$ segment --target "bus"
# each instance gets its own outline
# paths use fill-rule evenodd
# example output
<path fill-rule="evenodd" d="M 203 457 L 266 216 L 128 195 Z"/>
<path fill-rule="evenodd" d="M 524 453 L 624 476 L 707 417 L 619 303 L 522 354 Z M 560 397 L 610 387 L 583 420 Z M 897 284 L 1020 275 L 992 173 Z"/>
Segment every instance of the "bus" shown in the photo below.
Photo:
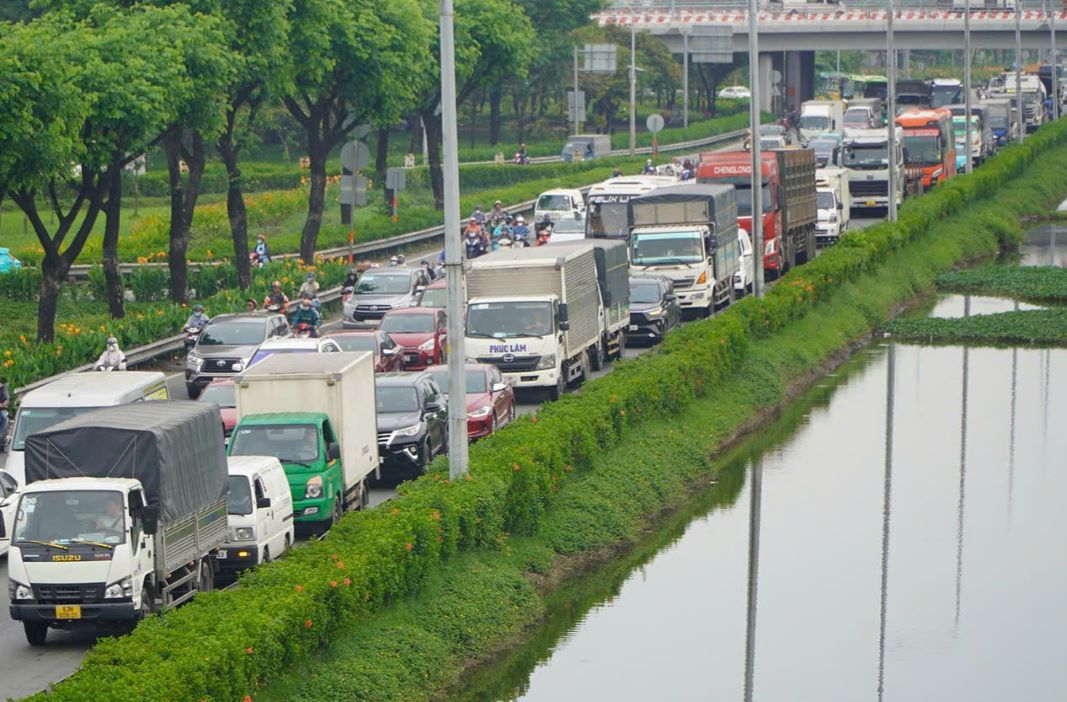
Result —
<path fill-rule="evenodd" d="M 675 184 L 679 181 L 675 176 L 652 175 L 620 176 L 592 186 L 587 195 L 587 206 L 585 222 L 585 238 L 608 238 L 627 239 L 629 234 L 628 203 L 630 198 L 642 195 L 662 186 Z"/>
<path fill-rule="evenodd" d="M 900 114 L 895 121 L 903 130 L 903 140 L 905 167 L 911 169 L 921 169 L 923 190 L 927 190 L 941 182 L 956 175 L 957 169 L 957 145 L 954 135 L 952 114 L 950 110 L 944 107 L 926 110 L 914 110 Z"/>

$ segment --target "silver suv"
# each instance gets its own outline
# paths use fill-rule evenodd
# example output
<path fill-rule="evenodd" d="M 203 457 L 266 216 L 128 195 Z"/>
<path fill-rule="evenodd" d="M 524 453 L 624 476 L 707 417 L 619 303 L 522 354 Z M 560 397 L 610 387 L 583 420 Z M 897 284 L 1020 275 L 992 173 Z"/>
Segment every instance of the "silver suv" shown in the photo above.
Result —
<path fill-rule="evenodd" d="M 367 270 L 359 280 L 353 293 L 344 304 L 342 323 L 345 328 L 355 328 L 377 324 L 388 310 L 417 306 L 423 291 L 430 281 L 425 270 L 418 268 L 395 267 Z"/>
<path fill-rule="evenodd" d="M 265 313 L 220 314 L 209 321 L 201 334 L 196 345 L 187 355 L 185 375 L 189 398 L 196 398 L 207 384 L 217 378 L 233 378 L 245 369 L 259 346 L 268 339 L 290 337 L 291 331 L 285 315 Z"/>

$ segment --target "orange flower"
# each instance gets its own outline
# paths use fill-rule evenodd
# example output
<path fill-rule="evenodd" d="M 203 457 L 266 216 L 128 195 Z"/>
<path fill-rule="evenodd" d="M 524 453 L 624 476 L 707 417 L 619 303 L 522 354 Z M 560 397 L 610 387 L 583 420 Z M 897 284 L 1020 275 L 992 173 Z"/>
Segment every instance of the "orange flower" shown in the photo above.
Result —
<path fill-rule="evenodd" d="M 400 510 L 397 508 L 393 508 L 390 512 L 390 516 L 395 516 L 399 514 Z"/>
<path fill-rule="evenodd" d="M 464 480 L 470 481 L 472 478 L 471 474 L 469 472 L 464 474 Z"/>
<path fill-rule="evenodd" d="M 335 580 L 334 580 L 330 582 L 330 584 L 331 588 L 335 588 L 338 586 L 338 582 Z"/>
<path fill-rule="evenodd" d="M 350 578 L 346 577 L 342 581 L 345 586 L 350 586 L 352 582 Z"/>
<path fill-rule="evenodd" d="M 305 620 L 304 624 L 305 628 L 309 629 L 312 628 L 313 624 L 312 619 L 307 619 L 309 620 Z"/>
<path fill-rule="evenodd" d="M 295 591 L 298 592 L 298 593 L 303 591 L 303 586 L 298 584 L 298 585 L 295 586 Z"/>
<path fill-rule="evenodd" d="M 253 647 L 247 647 L 246 650 L 246 654 L 251 655 L 253 652 Z"/>
<path fill-rule="evenodd" d="M 441 517 L 441 515 L 439 511 L 435 510 L 431 512 L 431 518 L 436 521 L 440 521 Z"/>
<path fill-rule="evenodd" d="M 512 469 L 513 467 L 513 472 L 519 472 L 520 470 L 520 465 L 518 464 L 513 464 Z"/>
<path fill-rule="evenodd" d="M 331 558 L 335 561 L 337 561 L 339 557 L 338 554 L 334 553 L 332 555 L 331 553 Z"/>
<path fill-rule="evenodd" d="M 405 543 L 405 550 L 409 551 L 410 552 L 413 548 L 414 547 L 412 543 L 408 542 L 409 543 Z"/>
<path fill-rule="evenodd" d="M 243 702 L 252 702 L 252 698 L 250 695 L 246 695 L 243 700 Z"/>
<path fill-rule="evenodd" d="M 345 567 L 343 562 L 337 562 L 337 568 L 343 570 Z"/>

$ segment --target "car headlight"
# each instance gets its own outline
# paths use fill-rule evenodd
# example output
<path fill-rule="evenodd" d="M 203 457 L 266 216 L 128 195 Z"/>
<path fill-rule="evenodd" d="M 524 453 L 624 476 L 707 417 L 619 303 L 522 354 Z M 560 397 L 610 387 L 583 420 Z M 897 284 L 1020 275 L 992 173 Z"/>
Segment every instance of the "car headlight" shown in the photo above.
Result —
<path fill-rule="evenodd" d="M 238 361 L 232 365 L 232 369 L 236 372 L 240 372 L 246 367 L 247 361 L 242 362 Z"/>
<path fill-rule="evenodd" d="M 423 351 L 430 351 L 434 349 L 435 345 L 435 339 L 431 338 L 419 345 L 418 350 Z"/>
<path fill-rule="evenodd" d="M 321 476 L 314 476 L 307 481 L 305 488 L 305 499 L 313 499 L 321 497 L 323 494 L 323 481 Z"/>
<path fill-rule="evenodd" d="M 132 598 L 132 581 L 129 576 L 107 586 L 104 595 L 104 599 L 113 599 Z"/>
<path fill-rule="evenodd" d="M 836 214 L 831 214 L 828 219 L 828 222 L 832 224 L 838 222 L 838 218 Z"/>
<path fill-rule="evenodd" d="M 766 241 L 765 246 L 765 255 L 771 255 L 775 253 L 776 249 L 776 239 L 771 239 Z"/>
<path fill-rule="evenodd" d="M 31 601 L 34 599 L 32 589 L 12 579 L 9 579 L 8 584 L 9 601 Z"/>
<path fill-rule="evenodd" d="M 492 407 L 487 405 L 479 408 L 472 412 L 468 413 L 468 418 L 478 419 L 483 418 L 489 415 L 492 411 Z"/>
<path fill-rule="evenodd" d="M 555 368 L 556 364 L 556 358 L 555 354 L 548 354 L 542 356 L 536 367 L 536 370 L 545 370 Z"/>
<path fill-rule="evenodd" d="M 421 429 L 421 424 L 417 424 L 394 431 L 394 435 L 397 437 L 410 437 L 418 435 Z"/>
<path fill-rule="evenodd" d="M 190 351 L 187 356 L 186 363 L 187 367 L 191 368 L 199 373 L 203 362 L 203 359 L 194 351 Z"/>
<path fill-rule="evenodd" d="M 255 527 L 238 527 L 234 529 L 233 537 L 235 541 L 254 541 L 256 538 L 256 532 Z"/>
<path fill-rule="evenodd" d="M 657 317 L 663 315 L 663 309 L 659 308 L 648 310 L 645 314 L 649 317 Z"/>

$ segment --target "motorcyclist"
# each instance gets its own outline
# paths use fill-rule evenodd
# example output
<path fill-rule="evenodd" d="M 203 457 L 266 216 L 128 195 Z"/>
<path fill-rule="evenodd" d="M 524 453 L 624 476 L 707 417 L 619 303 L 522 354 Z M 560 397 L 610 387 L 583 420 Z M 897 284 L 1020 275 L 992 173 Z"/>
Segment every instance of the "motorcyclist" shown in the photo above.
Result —
<path fill-rule="evenodd" d="M 438 277 L 436 272 L 427 259 L 421 259 L 420 265 L 425 272 L 427 276 L 429 281 L 434 281 Z"/>
<path fill-rule="evenodd" d="M 307 271 L 305 282 L 299 287 L 298 297 L 302 298 L 306 296 L 310 296 L 313 299 L 317 298 L 320 287 L 315 279 L 315 275 L 313 271 Z"/>
<path fill-rule="evenodd" d="M 193 306 L 193 311 L 183 327 L 183 331 L 187 332 L 201 332 L 211 318 L 204 313 L 204 308 L 202 304 L 197 304 Z"/>
<path fill-rule="evenodd" d="M 516 152 L 515 157 L 516 162 L 524 165 L 529 163 L 528 151 L 525 143 L 521 143 L 518 151 Z"/>
<path fill-rule="evenodd" d="M 511 231 L 511 238 L 514 245 L 525 246 L 529 242 L 530 232 L 522 215 L 518 215 L 515 219 Z"/>
<path fill-rule="evenodd" d="M 264 299 L 263 306 L 266 311 L 277 312 L 284 314 L 288 312 L 289 298 L 282 292 L 280 282 L 276 280 L 271 283 L 271 290 Z"/>
<path fill-rule="evenodd" d="M 465 251 L 468 259 L 472 259 L 482 255 L 486 252 L 486 245 L 481 233 L 481 230 L 472 226 L 468 226 L 464 239 Z"/>
<path fill-rule="evenodd" d="M 474 211 L 469 218 L 471 222 L 476 222 L 480 226 L 484 226 L 486 220 L 486 216 L 481 205 L 480 204 L 475 207 Z"/>
<path fill-rule="evenodd" d="M 269 247 L 265 239 L 265 235 L 261 234 L 258 235 L 254 251 L 257 257 L 258 264 L 263 265 L 270 262 L 270 252 Z"/>
<path fill-rule="evenodd" d="M 10 399 L 6 378 L 0 377 L 0 453 L 6 452 L 6 434 L 9 421 L 8 410 L 8 406 Z"/>
<path fill-rule="evenodd" d="M 551 234 L 554 224 L 550 216 L 547 213 L 543 215 L 542 220 L 535 224 L 535 234 L 539 239 L 546 230 Z"/>
<path fill-rule="evenodd" d="M 611 177 L 614 178 L 620 177 L 624 174 L 619 166 L 614 166 L 612 172 Z"/>
<path fill-rule="evenodd" d="M 643 171 L 642 171 L 644 175 L 650 175 L 655 174 L 655 167 L 653 163 L 652 159 L 647 159 L 644 166 Z"/>
<path fill-rule="evenodd" d="M 489 214 L 489 222 L 498 222 L 506 217 L 506 213 L 500 200 L 496 200 Z"/>
<path fill-rule="evenodd" d="M 318 337 L 318 328 L 322 322 L 322 318 L 319 312 L 312 304 L 312 299 L 309 295 L 301 298 L 300 303 L 290 321 L 291 325 L 294 329 L 298 329 L 302 325 L 306 325 L 310 330 L 310 336 L 314 337 Z"/>
<path fill-rule="evenodd" d="M 397 254 L 390 258 L 389 265 L 395 267 L 404 265 L 405 261 L 405 257 L 401 254 Z"/>
<path fill-rule="evenodd" d="M 124 354 L 119 347 L 117 338 L 113 336 L 107 338 L 106 348 L 97 361 L 94 367 L 95 370 L 116 370 L 125 371 L 127 367 L 127 360 Z"/>
<path fill-rule="evenodd" d="M 342 285 L 342 289 L 354 289 L 358 281 L 358 272 L 355 266 L 351 266 Z"/>

